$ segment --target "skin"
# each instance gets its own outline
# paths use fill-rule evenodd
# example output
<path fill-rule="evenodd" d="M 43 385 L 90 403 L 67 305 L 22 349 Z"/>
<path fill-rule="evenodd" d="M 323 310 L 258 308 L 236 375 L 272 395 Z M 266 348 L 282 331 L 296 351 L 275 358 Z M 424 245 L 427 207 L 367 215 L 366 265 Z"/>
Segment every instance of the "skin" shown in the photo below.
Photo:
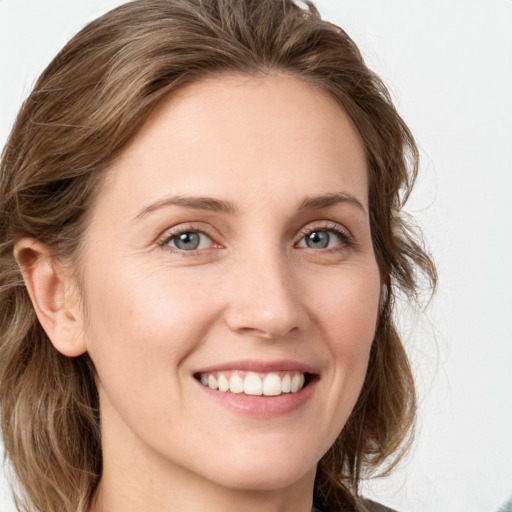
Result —
<path fill-rule="evenodd" d="M 267 75 L 259 77 L 221 76 L 194 83 L 163 100 L 112 166 L 94 207 L 81 256 L 82 303 L 78 298 L 76 280 L 48 258 L 45 248 L 23 240 L 17 250 L 30 249 L 32 265 L 25 265 L 25 277 L 40 319 L 57 349 L 71 357 L 87 351 L 97 367 L 105 468 L 92 511 L 244 511 L 309 512 L 316 465 L 342 429 L 356 401 L 364 379 L 378 312 L 380 281 L 370 236 L 367 171 L 363 147 L 347 115 L 330 97 L 301 80 L 285 75 Z M 203 368 L 238 360 L 266 362 L 293 360 L 313 367 L 316 378 L 310 398 L 289 413 L 268 417 L 249 415 L 214 401 L 193 375 Z M 168 203 L 175 198 L 212 198 L 230 205 L 222 211 L 207 209 Z M 176 248 L 176 232 L 202 230 L 200 249 L 189 251 Z M 306 238 L 313 230 L 331 236 L 328 248 L 308 247 Z M 308 199 L 337 195 L 343 199 L 327 203 L 303 205 Z"/>

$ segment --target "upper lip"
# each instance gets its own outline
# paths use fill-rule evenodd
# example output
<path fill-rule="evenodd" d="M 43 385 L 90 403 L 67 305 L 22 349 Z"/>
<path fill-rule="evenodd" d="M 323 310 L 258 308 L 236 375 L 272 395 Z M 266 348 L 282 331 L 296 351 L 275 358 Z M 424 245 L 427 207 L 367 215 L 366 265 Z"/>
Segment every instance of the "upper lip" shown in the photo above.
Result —
<path fill-rule="evenodd" d="M 234 371 L 238 370 L 243 371 L 249 371 L 261 373 L 266 373 L 274 371 L 293 371 L 312 374 L 319 373 L 311 365 L 292 360 L 287 360 L 265 361 L 246 359 L 248 360 L 240 360 L 221 363 L 199 369 L 194 373 L 198 374 L 225 371 Z"/>

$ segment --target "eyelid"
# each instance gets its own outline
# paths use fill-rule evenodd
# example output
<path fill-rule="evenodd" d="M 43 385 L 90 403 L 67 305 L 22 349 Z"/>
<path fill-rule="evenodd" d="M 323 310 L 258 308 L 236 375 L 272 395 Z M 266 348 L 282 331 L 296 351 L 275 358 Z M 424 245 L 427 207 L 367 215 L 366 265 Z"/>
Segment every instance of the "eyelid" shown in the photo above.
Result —
<path fill-rule="evenodd" d="M 337 222 L 331 221 L 316 221 L 306 225 L 300 229 L 299 233 L 294 245 L 296 245 L 307 235 L 316 230 L 329 231 L 333 231 L 337 233 L 343 240 L 345 246 L 351 247 L 355 244 L 355 240 L 353 236 L 349 230 L 345 227 Z M 318 248 L 313 250 L 318 251 Z M 328 248 L 323 250 L 329 250 Z"/>
<path fill-rule="evenodd" d="M 181 223 L 166 230 L 157 238 L 157 245 L 169 251 L 181 254 L 185 256 L 199 253 L 208 250 L 212 247 L 187 251 L 172 247 L 169 243 L 172 238 L 178 236 L 183 233 L 196 232 L 207 236 L 211 241 L 213 248 L 222 248 L 222 244 L 217 241 L 217 237 L 213 230 L 203 223 L 189 222 L 191 223 Z M 311 222 L 301 228 L 294 242 L 294 247 L 307 235 L 316 230 L 332 231 L 336 233 L 342 238 L 344 248 L 355 246 L 355 239 L 349 230 L 343 225 L 333 221 L 324 220 Z M 336 248 L 326 248 L 325 250 L 336 250 Z M 318 251 L 323 249 L 313 249 L 311 250 Z"/>
<path fill-rule="evenodd" d="M 185 255 L 195 254 L 199 252 L 205 251 L 210 248 L 206 248 L 186 251 L 170 246 L 169 243 L 174 237 L 184 233 L 199 233 L 206 236 L 211 240 L 212 244 L 216 248 L 222 247 L 221 244 L 216 241 L 216 237 L 212 232 L 213 230 L 209 229 L 203 224 L 198 224 L 193 222 L 191 223 L 181 223 L 166 230 L 157 238 L 157 245 L 169 251 Z"/>

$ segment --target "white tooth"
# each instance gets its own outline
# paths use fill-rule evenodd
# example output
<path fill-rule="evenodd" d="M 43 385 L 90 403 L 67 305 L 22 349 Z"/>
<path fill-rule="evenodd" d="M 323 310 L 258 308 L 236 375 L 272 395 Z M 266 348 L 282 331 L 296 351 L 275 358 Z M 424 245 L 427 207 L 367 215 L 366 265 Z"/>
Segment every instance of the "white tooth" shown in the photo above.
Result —
<path fill-rule="evenodd" d="M 267 375 L 264 379 L 263 384 L 263 394 L 267 396 L 276 396 L 281 394 L 281 378 L 276 374 L 272 373 Z"/>
<path fill-rule="evenodd" d="M 282 380 L 282 384 L 281 385 L 283 394 L 284 393 L 289 393 L 291 390 L 291 378 L 289 374 L 286 374 Z"/>
<path fill-rule="evenodd" d="M 305 376 L 306 375 L 302 374 L 300 376 L 300 381 L 299 390 L 303 388 L 305 383 Z"/>
<path fill-rule="evenodd" d="M 295 374 L 292 379 L 291 382 L 291 392 L 293 393 L 297 392 L 300 388 L 301 384 L 301 377 L 303 377 L 303 374 Z"/>
<path fill-rule="evenodd" d="M 209 375 L 208 378 L 208 386 L 212 389 L 218 389 L 217 381 L 215 377 L 213 375 Z"/>
<path fill-rule="evenodd" d="M 223 392 L 227 392 L 228 391 L 230 386 L 229 382 L 225 376 L 224 375 L 220 375 L 218 379 L 218 387 L 219 391 Z"/>
<path fill-rule="evenodd" d="M 208 386 L 208 376 L 205 374 L 201 374 L 200 379 L 200 381 L 204 386 Z"/>
<path fill-rule="evenodd" d="M 235 393 L 242 393 L 244 390 L 244 382 L 242 378 L 238 375 L 237 374 L 233 374 L 230 379 L 229 382 L 229 386 L 230 392 Z"/>
<path fill-rule="evenodd" d="M 263 387 L 262 382 L 259 376 L 253 372 L 249 372 L 246 376 L 244 380 L 244 393 L 248 395 L 261 395 L 263 392 Z"/>

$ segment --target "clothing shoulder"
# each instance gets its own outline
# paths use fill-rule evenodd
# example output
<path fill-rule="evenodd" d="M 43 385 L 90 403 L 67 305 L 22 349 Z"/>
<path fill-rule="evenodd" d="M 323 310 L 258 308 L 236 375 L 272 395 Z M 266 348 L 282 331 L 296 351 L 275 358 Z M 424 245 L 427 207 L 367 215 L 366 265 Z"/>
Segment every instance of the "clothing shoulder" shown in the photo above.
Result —
<path fill-rule="evenodd" d="M 367 499 L 363 499 L 358 502 L 360 512 L 398 512 L 395 510 L 387 507 L 383 505 L 373 501 Z M 314 507 L 313 512 L 323 512 L 319 509 Z M 342 510 L 338 512 L 343 512 Z"/>
<path fill-rule="evenodd" d="M 512 512 L 512 496 L 511 496 L 508 501 L 501 506 L 498 512 Z"/>
<path fill-rule="evenodd" d="M 363 500 L 362 504 L 364 508 L 362 509 L 366 512 L 398 512 L 393 509 L 391 509 L 383 505 L 373 501 L 365 499 L 366 500 Z"/>

